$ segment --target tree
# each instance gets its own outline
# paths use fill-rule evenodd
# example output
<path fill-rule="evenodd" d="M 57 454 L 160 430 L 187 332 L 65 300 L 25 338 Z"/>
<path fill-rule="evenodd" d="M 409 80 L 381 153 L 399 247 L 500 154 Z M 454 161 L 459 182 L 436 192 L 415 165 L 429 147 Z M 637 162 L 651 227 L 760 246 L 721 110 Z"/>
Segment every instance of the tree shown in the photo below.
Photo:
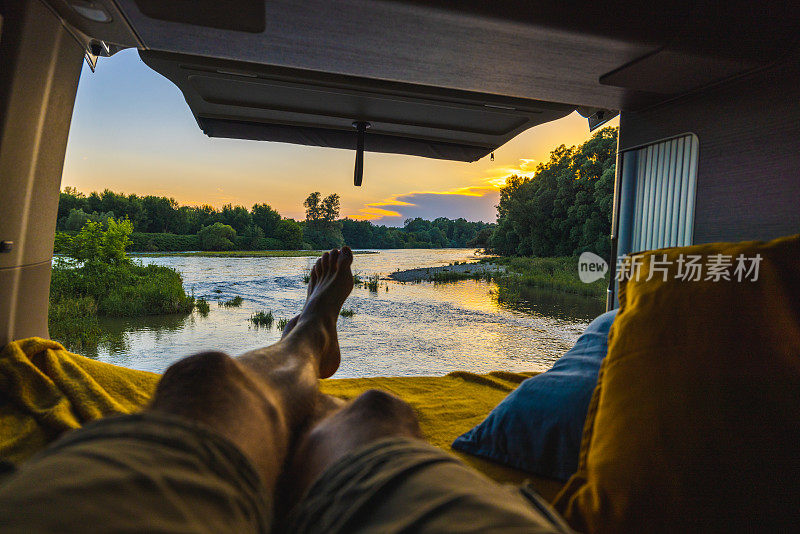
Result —
<path fill-rule="evenodd" d="M 235 248 L 236 231 L 231 226 L 218 222 L 212 225 L 204 227 L 198 232 L 199 239 L 203 250 L 230 250 Z"/>
<path fill-rule="evenodd" d="M 100 222 L 87 221 L 76 236 L 72 237 L 61 234 L 57 241 L 59 252 L 64 254 L 87 265 L 97 264 L 114 265 L 128 264 L 130 262 L 125 253 L 125 248 L 131 244 L 129 237 L 133 230 L 133 224 L 127 219 L 118 221 L 113 218 L 108 218 L 106 230 Z"/>
<path fill-rule="evenodd" d="M 340 198 L 338 194 L 334 193 L 329 195 L 323 199 L 320 207 L 321 217 L 324 222 L 328 223 L 332 223 L 338 219 L 340 208 Z"/>
<path fill-rule="evenodd" d="M 178 207 L 177 203 L 173 198 L 159 197 L 150 195 L 142 198 L 143 209 L 144 213 L 143 224 L 145 231 L 153 233 L 164 232 L 174 232 L 175 221 L 175 217 Z"/>
<path fill-rule="evenodd" d="M 223 206 L 221 214 L 221 222 L 232 227 L 239 233 L 243 233 L 247 227 L 252 224 L 252 219 L 249 211 L 242 206 L 232 206 L 232 204 L 227 204 Z"/>
<path fill-rule="evenodd" d="M 253 224 L 246 227 L 241 237 L 240 243 L 249 250 L 257 250 L 259 247 L 260 241 L 265 238 L 265 234 L 262 228 Z"/>
<path fill-rule="evenodd" d="M 316 249 L 323 249 L 340 247 L 345 243 L 342 234 L 342 225 L 338 221 L 340 203 L 338 194 L 331 194 L 320 201 L 321 194 L 313 191 L 306 199 L 304 203 L 306 210 L 306 223 L 303 229 L 303 240 Z"/>
<path fill-rule="evenodd" d="M 490 240 L 490 248 L 497 253 L 508 255 L 557 256 L 578 254 L 587 250 L 606 256 L 610 251 L 610 231 L 617 128 L 603 128 L 578 147 L 559 146 L 551 152 L 549 161 L 539 164 L 532 178 L 510 176 L 500 192 L 500 201 L 498 205 L 498 225 Z"/>
<path fill-rule="evenodd" d="M 280 214 L 270 206 L 264 203 L 265 204 L 256 204 L 251 208 L 252 223 L 262 229 L 266 237 L 276 237 L 277 228 L 281 220 Z"/>
<path fill-rule="evenodd" d="M 306 221 L 319 221 L 322 217 L 321 196 L 320 192 L 312 192 L 306 199 L 303 204 L 306 209 Z"/>
<path fill-rule="evenodd" d="M 68 186 L 60 193 L 57 219 L 59 228 L 63 228 L 63 225 L 72 210 L 80 210 L 84 212 L 88 209 L 88 205 L 85 196 L 74 188 Z M 80 227 L 75 229 L 79 231 Z"/>
<path fill-rule="evenodd" d="M 88 221 L 99 223 L 103 227 L 107 226 L 107 221 L 114 216 L 113 212 L 103 213 L 94 212 L 90 213 L 86 213 L 81 209 L 72 209 L 67 217 L 63 219 L 62 226 L 63 229 L 76 231 L 81 230 Z"/>
<path fill-rule="evenodd" d="M 302 248 L 303 240 L 303 228 L 298 222 L 291 219 L 282 219 L 278 224 L 276 228 L 275 238 L 279 240 L 286 249 L 295 250 Z"/>

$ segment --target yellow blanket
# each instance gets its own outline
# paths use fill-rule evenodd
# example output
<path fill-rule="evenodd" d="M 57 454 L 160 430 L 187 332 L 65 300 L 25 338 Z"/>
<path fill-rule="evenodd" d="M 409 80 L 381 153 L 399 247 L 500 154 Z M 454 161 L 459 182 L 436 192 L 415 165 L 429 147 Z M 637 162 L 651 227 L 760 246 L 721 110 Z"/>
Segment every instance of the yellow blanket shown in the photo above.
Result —
<path fill-rule="evenodd" d="M 16 463 L 22 462 L 68 430 L 78 428 L 89 421 L 113 414 L 124 414 L 138 411 L 148 402 L 159 379 L 157 374 L 129 369 L 100 362 L 68 352 L 59 343 L 39 338 L 29 338 L 8 344 L 0 352 L 0 457 Z M 426 438 L 434 445 L 457 456 L 494 479 L 506 482 L 519 482 L 530 476 L 506 467 L 452 451 L 450 445 L 453 439 L 479 422 L 511 391 L 533 373 L 516 373 L 496 372 L 484 376 L 465 372 L 455 372 L 442 377 L 414 377 L 331 379 L 321 381 L 321 391 L 346 399 L 352 398 L 369 389 L 386 390 L 409 402 L 417 412 Z M 536 487 L 548 498 L 561 486 L 556 482 L 537 479 Z"/>

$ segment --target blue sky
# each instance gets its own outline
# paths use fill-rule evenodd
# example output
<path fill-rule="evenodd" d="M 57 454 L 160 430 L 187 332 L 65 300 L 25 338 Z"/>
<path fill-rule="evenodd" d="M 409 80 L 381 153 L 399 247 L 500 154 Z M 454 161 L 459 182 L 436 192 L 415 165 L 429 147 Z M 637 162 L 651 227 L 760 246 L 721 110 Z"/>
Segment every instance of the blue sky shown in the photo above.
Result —
<path fill-rule="evenodd" d="M 266 202 L 288 217 L 303 218 L 302 200 L 313 190 L 324 194 L 340 193 L 343 216 L 372 220 L 376 223 L 398 226 L 408 217 L 464 217 L 470 220 L 495 221 L 499 189 L 508 175 L 532 172 L 538 162 L 547 159 L 549 152 L 560 144 L 575 145 L 590 137 L 585 119 L 576 114 L 529 130 L 498 149 L 493 162 L 487 157 L 475 163 L 452 162 L 398 155 L 366 153 L 364 184 L 360 189 L 352 186 L 354 152 L 347 150 L 241 140 L 210 139 L 201 132 L 177 87 L 142 63 L 135 50 L 125 50 L 110 58 L 101 58 L 94 74 L 85 65 L 80 80 L 67 151 L 62 186 L 73 186 L 86 193 L 107 188 L 118 192 L 172 196 L 181 204 L 221 206 L 226 203 L 250 205 Z"/>

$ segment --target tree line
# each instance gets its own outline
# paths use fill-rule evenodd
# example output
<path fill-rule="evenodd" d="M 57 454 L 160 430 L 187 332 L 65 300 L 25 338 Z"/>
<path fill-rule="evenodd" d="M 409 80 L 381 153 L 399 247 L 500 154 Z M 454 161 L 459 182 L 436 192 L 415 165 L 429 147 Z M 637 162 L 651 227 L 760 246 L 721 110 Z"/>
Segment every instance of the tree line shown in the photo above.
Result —
<path fill-rule="evenodd" d="M 327 249 L 346 244 L 354 248 L 427 248 L 487 246 L 494 224 L 470 222 L 462 218 L 454 220 L 443 218 L 427 221 L 420 218 L 408 219 L 402 227 L 390 227 L 347 218 L 340 219 L 340 196 L 334 193 L 324 197 L 318 192 L 311 193 L 305 200 L 306 218 L 300 221 L 285 217 L 266 203 L 255 204 L 249 209 L 240 205 L 225 204 L 220 210 L 209 205 L 195 206 L 181 206 L 171 197 L 115 193 L 107 189 L 86 195 L 69 186 L 60 195 L 57 224 L 57 231 L 77 232 L 91 221 L 107 226 L 109 219 L 128 220 L 132 226 L 130 249 L 135 251 Z"/>
<path fill-rule="evenodd" d="M 578 147 L 560 146 L 551 152 L 549 161 L 539 164 L 532 177 L 510 176 L 501 190 L 496 224 L 441 217 L 431 221 L 420 218 L 407 219 L 402 227 L 375 225 L 369 221 L 340 218 L 340 196 L 334 193 L 324 197 L 317 191 L 305 198 L 306 218 L 300 221 L 283 217 L 267 203 L 254 204 L 251 209 L 226 203 L 220 210 L 210 206 L 180 206 L 172 197 L 125 195 L 106 190 L 85 195 L 68 186 L 60 195 L 57 230 L 78 232 L 88 221 L 104 223 L 110 218 L 129 220 L 133 227 L 132 250 L 229 250 L 328 249 L 346 244 L 354 248 L 425 248 L 470 247 L 485 248 L 500 255 L 546 257 L 575 255 L 588 250 L 603 256 L 609 255 L 617 128 L 603 128 Z"/>
<path fill-rule="evenodd" d="M 510 176 L 502 189 L 498 209 L 497 226 L 490 239 L 490 249 L 499 255 L 547 257 L 576 255 L 588 250 L 607 258 L 610 252 L 610 237 L 617 138 L 617 128 L 608 127 L 600 130 L 584 143 L 577 147 L 560 146 L 551 152 L 549 161 L 539 164 L 533 177 Z"/>

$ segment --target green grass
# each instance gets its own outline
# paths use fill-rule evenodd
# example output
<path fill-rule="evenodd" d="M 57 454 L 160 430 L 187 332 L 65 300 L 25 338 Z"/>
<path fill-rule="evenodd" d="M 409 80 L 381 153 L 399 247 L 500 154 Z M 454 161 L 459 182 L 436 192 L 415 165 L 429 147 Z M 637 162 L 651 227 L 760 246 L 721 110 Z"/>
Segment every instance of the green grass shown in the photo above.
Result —
<path fill-rule="evenodd" d="M 226 307 L 241 307 L 242 304 L 244 300 L 241 296 L 237 296 L 227 301 L 221 302 L 220 301 L 220 305 Z"/>
<path fill-rule="evenodd" d="M 170 267 L 150 265 L 144 266 L 133 263 L 117 265 L 96 264 L 75 268 L 55 264 L 52 270 L 50 294 L 51 302 L 66 298 L 92 297 L 97 305 L 97 315 L 113 317 L 130 317 L 178 313 L 189 313 L 195 305 L 193 299 L 184 292 L 181 275 Z"/>
<path fill-rule="evenodd" d="M 51 301 L 48 312 L 48 318 L 50 337 L 62 343 L 70 350 L 75 351 L 90 350 L 96 347 L 103 339 L 103 333 L 98 323 L 97 310 L 97 304 L 94 298 L 89 296 L 79 297 L 80 298 L 64 297 Z"/>
<path fill-rule="evenodd" d="M 513 300 L 515 294 L 520 295 L 525 288 L 540 288 L 593 297 L 601 299 L 605 298 L 608 281 L 607 277 L 590 284 L 581 283 L 578 273 L 578 257 L 556 257 L 542 258 L 520 257 L 494 257 L 481 259 L 481 263 L 503 266 L 505 270 L 478 270 L 471 272 L 441 271 L 433 272 L 428 276 L 428 280 L 437 283 L 455 282 L 461 280 L 495 280 L 507 300 Z"/>
<path fill-rule="evenodd" d="M 495 264 L 505 266 L 507 272 L 495 274 L 494 279 L 508 291 L 524 287 L 533 287 L 549 289 L 598 298 L 605 298 L 608 284 L 607 277 L 589 284 L 581 282 L 578 272 L 578 257 L 572 257 L 532 258 L 528 257 L 499 257 L 485 260 Z"/>
<path fill-rule="evenodd" d="M 276 326 L 278 330 L 283 331 L 289 323 L 290 319 L 284 318 L 279 318 L 277 321 Z"/>
<path fill-rule="evenodd" d="M 271 328 L 275 320 L 274 316 L 271 310 L 267 312 L 260 311 L 252 315 L 249 320 L 257 327 L 262 326 L 269 328 Z"/>
<path fill-rule="evenodd" d="M 353 317 L 356 313 L 354 309 L 342 309 L 339 314 L 343 317 L 349 318 Z"/>
<path fill-rule="evenodd" d="M 183 252 L 164 252 L 137 254 L 137 256 L 148 257 L 183 256 L 214 257 L 313 257 L 320 256 L 327 251 L 319 250 L 268 250 L 264 251 L 200 251 L 181 253 Z M 355 251 L 354 254 L 376 254 L 379 252 L 371 251 Z"/>
<path fill-rule="evenodd" d="M 430 273 L 428 277 L 428 281 L 439 283 L 453 282 L 461 280 L 491 280 L 496 277 L 497 273 L 487 269 L 483 269 L 470 272 L 446 271 L 439 271 Z"/>
<path fill-rule="evenodd" d="M 160 266 L 143 266 L 133 263 L 116 265 L 96 264 L 74 267 L 56 261 L 52 269 L 48 320 L 51 338 L 64 344 L 68 349 L 76 351 L 93 351 L 105 338 L 98 322 L 99 317 L 131 317 L 167 314 L 190 313 L 195 306 L 201 308 L 203 303 L 184 293 L 181 275 L 171 268 Z"/>

